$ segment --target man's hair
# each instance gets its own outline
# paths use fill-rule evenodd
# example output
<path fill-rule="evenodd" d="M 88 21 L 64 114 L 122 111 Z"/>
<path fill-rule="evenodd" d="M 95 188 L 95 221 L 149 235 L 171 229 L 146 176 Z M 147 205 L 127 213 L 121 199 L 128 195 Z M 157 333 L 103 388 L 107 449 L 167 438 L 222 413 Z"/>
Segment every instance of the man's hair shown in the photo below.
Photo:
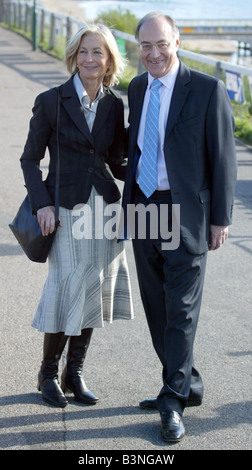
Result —
<path fill-rule="evenodd" d="M 179 30 L 176 23 L 174 19 L 167 15 L 165 15 L 159 12 L 151 12 L 144 16 L 139 22 L 136 29 L 135 36 L 136 40 L 140 39 L 139 38 L 139 31 L 142 25 L 146 22 L 150 20 L 162 17 L 168 22 L 172 29 L 174 37 L 177 37 L 179 40 Z"/>

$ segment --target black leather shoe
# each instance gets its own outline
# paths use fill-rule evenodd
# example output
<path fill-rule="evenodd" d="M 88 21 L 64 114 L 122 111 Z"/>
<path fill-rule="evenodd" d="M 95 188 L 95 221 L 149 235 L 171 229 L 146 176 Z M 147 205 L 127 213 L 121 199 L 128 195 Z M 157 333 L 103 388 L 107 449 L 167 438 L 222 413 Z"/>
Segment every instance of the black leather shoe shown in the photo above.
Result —
<path fill-rule="evenodd" d="M 176 411 L 172 411 L 166 412 L 166 411 L 160 413 L 161 419 L 161 435 L 162 439 L 166 442 L 174 443 L 178 442 L 184 437 L 185 433 L 185 429 L 182 420 L 181 416 Z"/>
<path fill-rule="evenodd" d="M 157 411 L 157 399 L 155 398 L 149 398 L 151 399 L 146 399 L 140 402 L 139 405 L 141 408 L 149 410 Z"/>
<path fill-rule="evenodd" d="M 139 405 L 141 408 L 149 410 L 153 410 L 153 411 L 157 410 L 157 399 L 155 398 L 149 398 L 151 399 L 146 399 L 140 402 Z M 202 403 L 202 399 L 198 398 L 190 398 L 190 395 L 189 398 L 186 404 L 186 407 L 200 406 Z"/>

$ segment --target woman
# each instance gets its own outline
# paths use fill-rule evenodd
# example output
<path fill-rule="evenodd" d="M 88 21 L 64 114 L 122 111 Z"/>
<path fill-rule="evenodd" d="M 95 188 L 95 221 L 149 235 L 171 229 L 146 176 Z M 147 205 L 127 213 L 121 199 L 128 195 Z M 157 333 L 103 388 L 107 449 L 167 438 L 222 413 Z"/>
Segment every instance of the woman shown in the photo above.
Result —
<path fill-rule="evenodd" d="M 110 88 L 122 73 L 124 64 L 113 36 L 109 29 L 102 25 L 86 26 L 75 35 L 66 48 L 65 61 L 72 78 L 61 86 L 42 93 L 36 98 L 27 141 L 20 161 L 33 212 L 36 213 L 43 235 L 53 232 L 55 226 L 54 205 L 55 175 L 57 152 L 57 100 L 60 96 L 59 136 L 60 156 L 60 222 L 49 257 L 49 272 L 32 325 L 44 334 L 43 360 L 38 378 L 38 387 L 45 401 L 55 406 L 64 407 L 68 403 L 64 392 L 72 391 L 77 401 L 86 404 L 95 404 L 98 399 L 86 386 L 82 374 L 82 367 L 94 327 L 103 327 L 105 321 L 111 322 L 115 319 L 133 319 L 128 271 L 123 245 L 111 237 L 97 236 L 95 223 L 101 222 L 106 206 L 120 200 L 120 192 L 113 177 L 124 181 L 126 169 L 124 157 L 124 109 L 122 100 L 118 94 Z M 88 207 L 90 216 L 86 232 L 92 233 L 90 237 L 75 236 L 72 229 L 76 222 L 76 217 Z M 58 365 L 67 340 L 69 344 L 66 363 L 62 376 L 61 387 L 58 381 Z M 44 156 L 48 147 L 50 158 L 48 176 L 44 182 L 39 167 L 40 161 Z M 102 200 L 102 206 L 96 204 L 96 197 Z"/>

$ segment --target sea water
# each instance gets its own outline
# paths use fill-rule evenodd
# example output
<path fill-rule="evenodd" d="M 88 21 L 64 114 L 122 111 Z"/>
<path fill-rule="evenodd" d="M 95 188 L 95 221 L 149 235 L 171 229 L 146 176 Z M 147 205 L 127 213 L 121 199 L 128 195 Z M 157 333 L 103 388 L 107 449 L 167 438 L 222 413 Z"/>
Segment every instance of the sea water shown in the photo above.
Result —
<path fill-rule="evenodd" d="M 154 11 L 158 11 L 172 16 L 175 20 L 186 19 L 201 20 L 208 19 L 252 19 L 252 0 L 246 0 L 239 1 L 235 0 L 162 0 L 156 1 L 150 0 L 140 1 L 118 0 L 85 0 L 77 3 L 84 8 L 86 17 L 92 20 L 96 18 L 98 12 L 111 10 L 119 7 L 123 10 L 129 10 L 139 19 L 149 12 Z"/>

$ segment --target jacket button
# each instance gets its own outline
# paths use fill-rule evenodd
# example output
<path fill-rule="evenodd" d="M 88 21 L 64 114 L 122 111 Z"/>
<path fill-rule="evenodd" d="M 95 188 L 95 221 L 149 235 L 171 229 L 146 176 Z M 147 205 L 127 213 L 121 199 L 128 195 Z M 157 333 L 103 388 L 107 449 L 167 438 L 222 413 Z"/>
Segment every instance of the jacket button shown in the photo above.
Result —
<path fill-rule="evenodd" d="M 95 150 L 94 152 L 94 149 L 90 149 L 89 153 L 92 154 L 94 154 Z"/>
<path fill-rule="evenodd" d="M 88 172 L 91 173 L 93 172 L 93 168 L 88 168 Z"/>

